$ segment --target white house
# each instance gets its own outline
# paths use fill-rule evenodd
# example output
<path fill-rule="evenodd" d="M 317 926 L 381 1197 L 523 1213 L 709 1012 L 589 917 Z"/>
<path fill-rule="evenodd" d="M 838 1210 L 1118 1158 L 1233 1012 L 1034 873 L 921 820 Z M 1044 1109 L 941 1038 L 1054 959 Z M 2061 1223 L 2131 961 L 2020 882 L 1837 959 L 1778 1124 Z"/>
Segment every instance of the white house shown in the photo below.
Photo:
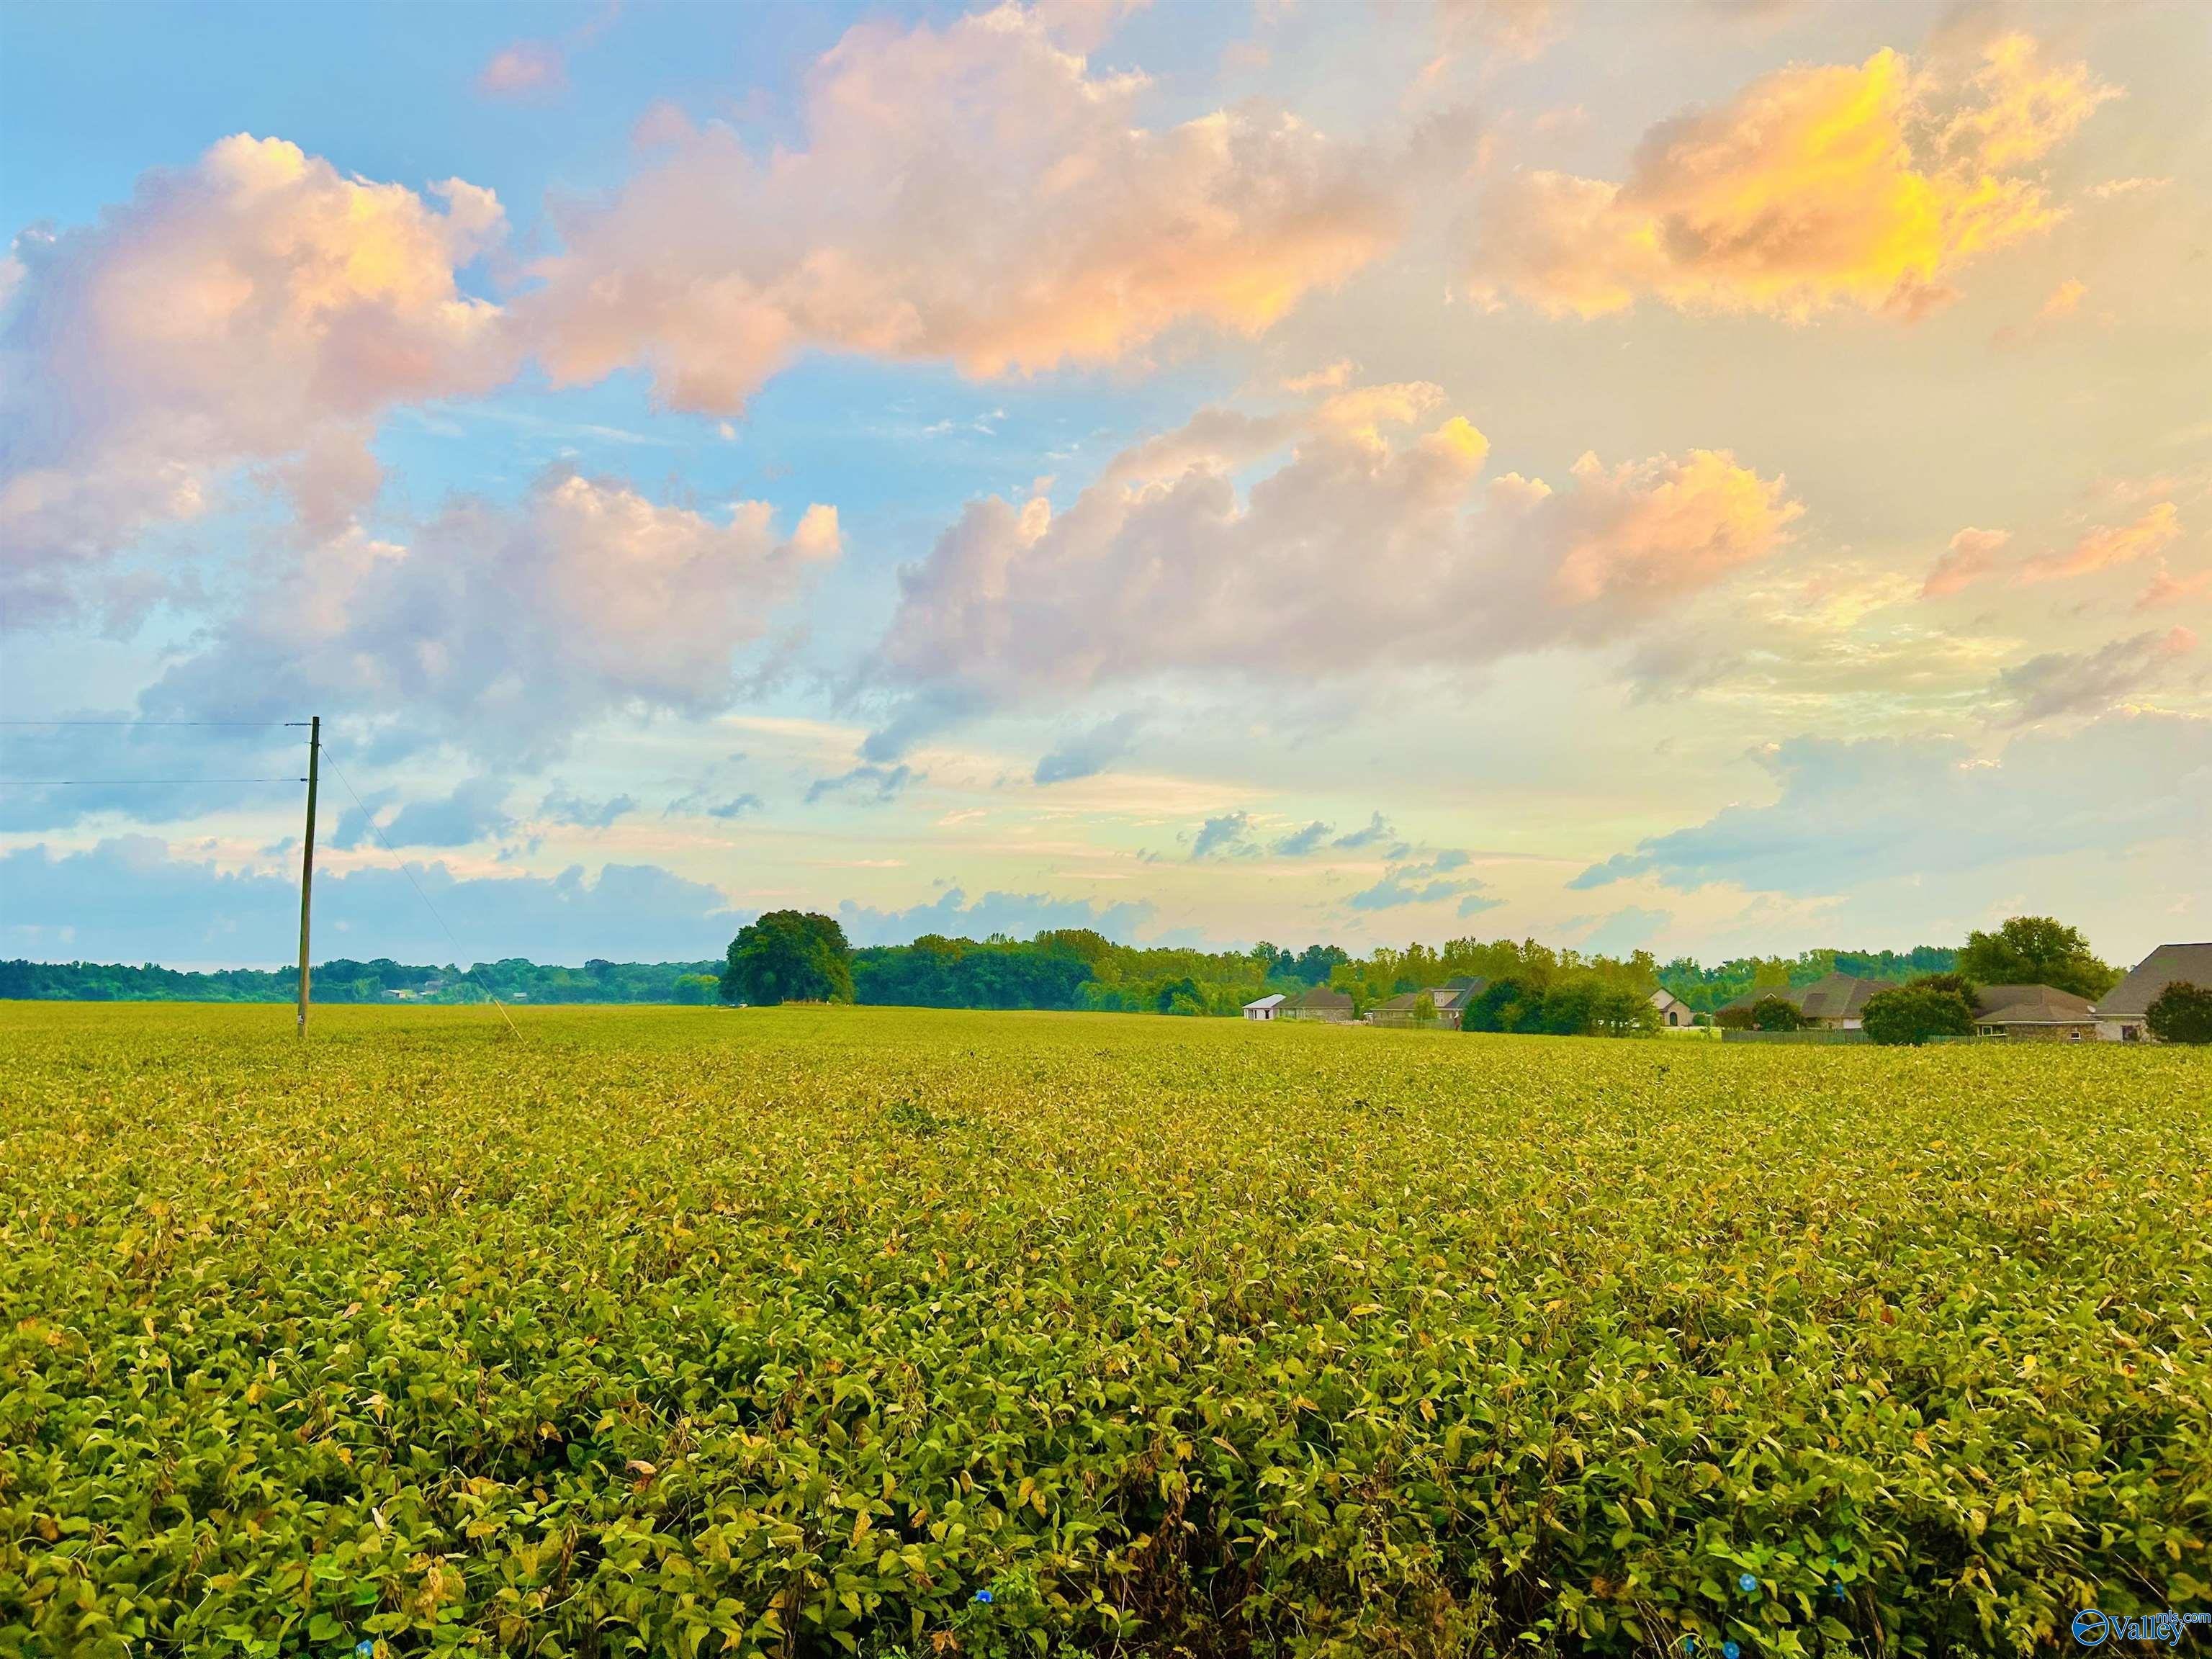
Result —
<path fill-rule="evenodd" d="M 2144 1018 L 2152 1001 L 2170 984 L 2179 981 L 2212 986 L 2212 942 L 2162 944 L 2124 978 L 2120 984 L 2096 1000 L 2094 1012 L 2098 1037 L 2109 1041 L 2142 1042 L 2149 1036 Z"/>
<path fill-rule="evenodd" d="M 1690 1027 L 1695 1024 L 1693 1011 L 1663 987 L 1652 992 L 1650 1000 L 1659 1014 L 1662 1024 L 1670 1028 Z"/>
<path fill-rule="evenodd" d="M 1265 1021 L 1275 1019 L 1286 1000 L 1285 995 L 1278 994 L 1269 995 L 1244 1005 L 1243 1010 L 1243 1017 L 1249 1020 Z"/>

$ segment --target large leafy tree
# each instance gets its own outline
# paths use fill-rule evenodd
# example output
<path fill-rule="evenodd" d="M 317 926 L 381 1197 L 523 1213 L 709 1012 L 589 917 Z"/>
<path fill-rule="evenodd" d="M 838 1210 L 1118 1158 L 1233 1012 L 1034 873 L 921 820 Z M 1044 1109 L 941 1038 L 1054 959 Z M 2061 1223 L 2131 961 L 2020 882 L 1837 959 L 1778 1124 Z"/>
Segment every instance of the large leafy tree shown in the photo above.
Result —
<path fill-rule="evenodd" d="M 1939 1036 L 1972 1036 L 1973 1030 L 1973 1009 L 1966 998 L 1955 991 L 1922 981 L 1878 993 L 1868 1000 L 1862 1014 L 1863 1029 L 1869 1040 L 1881 1044 L 1917 1046 Z"/>
<path fill-rule="evenodd" d="M 2167 985 L 2148 1006 L 2144 1020 L 2153 1036 L 2164 1042 L 2195 1044 L 2212 1043 L 2212 988 L 2200 987 L 2189 981 L 2177 981 Z"/>
<path fill-rule="evenodd" d="M 836 921 L 818 914 L 785 910 L 768 913 L 742 929 L 729 946 L 720 987 L 723 1000 L 767 1006 L 790 1000 L 852 1000 L 854 994 L 849 946 Z"/>
<path fill-rule="evenodd" d="M 2117 983 L 2121 975 L 2094 955 L 2082 933 L 2049 917 L 2022 916 L 2007 920 L 1995 933 L 1972 932 L 1959 957 L 1957 972 L 1976 985 L 2042 984 L 2094 1000 Z"/>

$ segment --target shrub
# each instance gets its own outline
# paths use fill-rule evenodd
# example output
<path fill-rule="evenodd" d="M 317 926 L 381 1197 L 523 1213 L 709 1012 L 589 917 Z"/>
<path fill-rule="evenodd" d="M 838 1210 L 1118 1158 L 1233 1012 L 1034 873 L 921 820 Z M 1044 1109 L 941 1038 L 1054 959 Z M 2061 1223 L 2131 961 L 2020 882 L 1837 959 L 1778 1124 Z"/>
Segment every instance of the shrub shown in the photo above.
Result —
<path fill-rule="evenodd" d="M 1781 996 L 1770 996 L 1760 999 L 1748 1011 L 1752 1027 L 1761 1031 L 1794 1031 L 1804 1029 L 1808 1023 L 1801 1010 Z"/>
<path fill-rule="evenodd" d="M 2162 1041 L 2186 1044 L 2212 1043 L 2212 988 L 2202 988 L 2188 981 L 2176 981 L 2164 988 L 2146 1010 L 2145 1023 L 2153 1036 Z"/>
<path fill-rule="evenodd" d="M 1917 983 L 1880 992 L 1868 1000 L 1862 1015 L 1862 1027 L 1871 1042 L 1893 1046 L 1917 1046 L 1937 1036 L 1971 1036 L 1974 1028 L 1973 1008 L 1956 992 Z"/>

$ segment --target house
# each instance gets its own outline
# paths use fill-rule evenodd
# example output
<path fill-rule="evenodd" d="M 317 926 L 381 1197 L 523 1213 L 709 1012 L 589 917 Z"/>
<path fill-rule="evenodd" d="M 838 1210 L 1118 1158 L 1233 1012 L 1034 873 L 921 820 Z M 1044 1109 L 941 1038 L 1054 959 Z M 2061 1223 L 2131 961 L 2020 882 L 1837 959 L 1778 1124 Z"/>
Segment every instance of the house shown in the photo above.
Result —
<path fill-rule="evenodd" d="M 1649 1000 L 1658 1012 L 1662 1024 L 1670 1028 L 1690 1027 L 1695 1024 L 1695 1015 L 1687 1005 L 1662 987 L 1654 991 Z"/>
<path fill-rule="evenodd" d="M 1289 1000 L 1278 1009 L 1276 1018 L 1340 1023 L 1350 1022 L 1352 1017 L 1352 1000 L 1349 994 L 1324 985 L 1317 985 Z"/>
<path fill-rule="evenodd" d="M 1723 1007 L 1747 1009 L 1769 997 L 1778 997 L 1796 1008 L 1811 1028 L 1853 1030 L 1860 1029 L 1864 1005 L 1874 994 L 1893 988 L 1886 982 L 1833 972 L 1802 987 L 1758 987 L 1729 1000 Z"/>
<path fill-rule="evenodd" d="M 1974 1024 L 1978 1035 L 2003 1036 L 2016 1040 L 2051 1041 L 2080 1041 L 2096 1037 L 2096 1019 L 2089 1001 L 2079 996 L 2045 985 L 1989 985 L 1979 991 Z"/>
<path fill-rule="evenodd" d="M 1366 1018 L 1373 1024 L 1401 1026 L 1421 1025 L 1438 1029 L 1458 1030 L 1465 1006 L 1480 994 L 1478 981 L 1470 981 L 1466 986 L 1427 988 L 1395 996 L 1370 1009 Z M 1416 1017 L 1422 998 L 1427 998 L 1436 1012 L 1434 1020 Z"/>
<path fill-rule="evenodd" d="M 2179 981 L 2212 988 L 2212 942 L 2162 944 L 2124 977 L 2118 986 L 2095 1000 L 2094 1010 L 2098 1036 L 2106 1040 L 2142 1041 L 2150 1036 L 2143 1020 L 2150 1005 L 2168 985 Z"/>
<path fill-rule="evenodd" d="M 1257 1021 L 1271 1021 L 1279 1017 L 1280 1011 L 1288 1000 L 1283 994 L 1269 994 L 1243 1006 L 1243 1015 L 1245 1019 Z"/>
<path fill-rule="evenodd" d="M 1444 988 L 1431 992 L 1438 1012 L 1440 1023 L 1458 1028 L 1466 1011 L 1487 988 L 1488 981 L 1484 978 L 1462 977 L 1449 981 Z"/>

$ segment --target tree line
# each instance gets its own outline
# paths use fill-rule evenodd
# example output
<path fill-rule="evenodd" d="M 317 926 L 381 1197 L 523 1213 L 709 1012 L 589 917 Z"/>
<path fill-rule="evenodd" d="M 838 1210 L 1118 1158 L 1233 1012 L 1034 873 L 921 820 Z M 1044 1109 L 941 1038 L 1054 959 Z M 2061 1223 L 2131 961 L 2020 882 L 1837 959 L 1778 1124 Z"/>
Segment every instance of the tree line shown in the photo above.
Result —
<path fill-rule="evenodd" d="M 520 957 L 476 964 L 465 970 L 453 965 L 407 964 L 381 957 L 366 961 L 337 957 L 313 968 L 313 998 L 320 1004 L 357 1004 L 409 1000 L 442 1004 L 481 1003 L 489 994 L 507 1001 L 552 1004 L 617 1003 L 704 1005 L 717 1000 L 720 962 L 623 963 L 593 958 L 580 968 L 539 964 Z M 297 994 L 295 968 L 181 970 L 161 966 L 0 961 L 0 1000 L 289 1003 Z"/>

